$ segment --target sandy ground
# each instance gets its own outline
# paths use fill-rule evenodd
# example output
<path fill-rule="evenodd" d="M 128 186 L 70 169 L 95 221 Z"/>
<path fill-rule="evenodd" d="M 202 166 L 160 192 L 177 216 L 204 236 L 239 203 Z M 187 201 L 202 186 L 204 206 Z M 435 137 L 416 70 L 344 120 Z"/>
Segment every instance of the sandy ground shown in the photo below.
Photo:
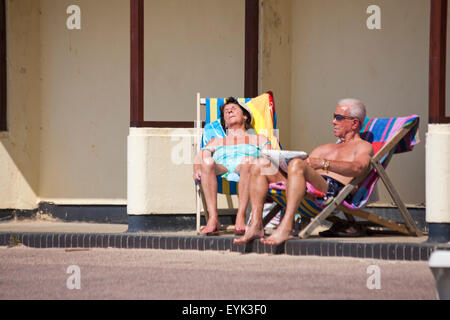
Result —
<path fill-rule="evenodd" d="M 122 299 L 203 300 L 207 299 L 220 300 L 254 300 L 353 299 L 435 299 L 434 279 L 426 262 L 397 262 L 348 258 L 334 258 L 278 256 L 251 254 L 244 255 L 228 252 L 218 252 L 112 249 L 67 250 L 63 249 L 34 249 L 21 246 L 10 248 L 0 247 L 0 299 Z M 67 285 L 69 280 L 69 286 L 76 284 L 74 276 L 79 276 L 80 289 L 70 290 Z M 67 273 L 69 266 L 78 266 L 80 274 Z M 379 283 L 380 289 L 368 289 L 368 282 L 373 285 Z M 379 277 L 375 280 L 373 270 L 377 270 Z"/>

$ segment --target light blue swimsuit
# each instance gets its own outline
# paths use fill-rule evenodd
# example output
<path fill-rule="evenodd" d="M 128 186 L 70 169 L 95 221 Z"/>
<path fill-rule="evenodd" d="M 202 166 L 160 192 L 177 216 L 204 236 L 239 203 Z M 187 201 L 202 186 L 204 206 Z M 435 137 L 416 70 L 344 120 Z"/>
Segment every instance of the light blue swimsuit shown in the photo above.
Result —
<path fill-rule="evenodd" d="M 228 171 L 228 172 L 221 176 L 231 181 L 239 182 L 239 175 L 235 171 L 238 166 L 242 163 L 243 158 L 248 157 L 252 157 L 257 159 L 261 157 L 261 151 L 264 146 L 271 143 L 268 141 L 259 147 L 252 144 L 227 145 L 215 147 L 205 147 L 201 150 L 215 150 L 213 157 L 216 163 L 223 165 Z"/>

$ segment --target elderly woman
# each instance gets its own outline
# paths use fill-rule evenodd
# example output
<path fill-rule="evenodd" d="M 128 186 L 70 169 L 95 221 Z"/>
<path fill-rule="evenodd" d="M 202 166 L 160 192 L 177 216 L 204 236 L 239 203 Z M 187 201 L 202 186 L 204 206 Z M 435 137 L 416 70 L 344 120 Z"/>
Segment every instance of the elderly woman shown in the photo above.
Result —
<path fill-rule="evenodd" d="M 246 226 L 245 219 L 246 210 L 249 200 L 249 188 L 250 166 L 256 158 L 260 158 L 262 149 L 271 149 L 270 143 L 266 137 L 262 135 L 251 134 L 247 131 L 251 128 L 252 118 L 251 112 L 245 107 L 239 104 L 237 100 L 230 97 L 220 109 L 220 114 L 222 125 L 227 133 L 226 138 L 213 138 L 199 153 L 196 157 L 194 167 L 194 180 L 202 185 L 209 214 L 209 219 L 206 226 L 200 231 L 205 235 L 218 235 L 220 225 L 218 217 L 217 204 L 217 189 L 218 189 L 216 176 L 221 175 L 229 180 L 236 181 L 235 177 L 239 174 L 239 204 L 235 226 L 235 235 L 244 235 Z"/>

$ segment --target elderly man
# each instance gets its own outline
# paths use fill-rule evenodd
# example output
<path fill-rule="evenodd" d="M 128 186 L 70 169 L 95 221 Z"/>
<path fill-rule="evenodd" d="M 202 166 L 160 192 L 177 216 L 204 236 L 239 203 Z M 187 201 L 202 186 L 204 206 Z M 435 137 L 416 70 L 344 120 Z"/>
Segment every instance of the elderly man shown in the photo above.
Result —
<path fill-rule="evenodd" d="M 287 174 L 270 167 L 274 165 L 266 159 L 259 159 L 251 168 L 250 198 L 252 209 L 252 221 L 244 236 L 234 241 L 238 244 L 260 238 L 263 243 L 273 245 L 278 245 L 292 237 L 292 229 L 296 210 L 306 193 L 306 185 L 307 181 L 317 189 L 330 196 L 336 196 L 342 188 L 354 178 L 362 174 L 368 168 L 373 151 L 371 144 L 361 139 L 359 132 L 364 122 L 366 114 L 365 106 L 360 101 L 353 99 L 340 100 L 333 116 L 333 125 L 334 135 L 339 139 L 339 143 L 328 144 L 315 148 L 306 160 L 294 159 L 290 161 Z M 264 240 L 264 231 L 262 223 L 262 209 L 268 190 L 268 185 L 273 182 L 287 182 L 287 198 L 285 215 L 275 232 L 269 237 Z M 277 172 L 274 174 L 265 174 L 268 172 Z"/>

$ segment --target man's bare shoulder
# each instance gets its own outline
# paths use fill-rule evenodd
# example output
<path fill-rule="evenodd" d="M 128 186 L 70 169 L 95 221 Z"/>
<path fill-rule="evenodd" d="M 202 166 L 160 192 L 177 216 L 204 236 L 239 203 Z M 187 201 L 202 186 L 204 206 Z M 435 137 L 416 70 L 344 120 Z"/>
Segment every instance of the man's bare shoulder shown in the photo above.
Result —
<path fill-rule="evenodd" d="M 372 149 L 372 144 L 369 142 L 365 140 L 362 139 L 357 142 L 361 145 L 360 146 L 368 149 Z"/>
<path fill-rule="evenodd" d="M 372 144 L 362 139 L 357 141 L 356 142 L 357 146 L 357 150 L 361 153 L 366 153 L 370 155 L 374 154 L 373 153 L 373 149 Z"/>

